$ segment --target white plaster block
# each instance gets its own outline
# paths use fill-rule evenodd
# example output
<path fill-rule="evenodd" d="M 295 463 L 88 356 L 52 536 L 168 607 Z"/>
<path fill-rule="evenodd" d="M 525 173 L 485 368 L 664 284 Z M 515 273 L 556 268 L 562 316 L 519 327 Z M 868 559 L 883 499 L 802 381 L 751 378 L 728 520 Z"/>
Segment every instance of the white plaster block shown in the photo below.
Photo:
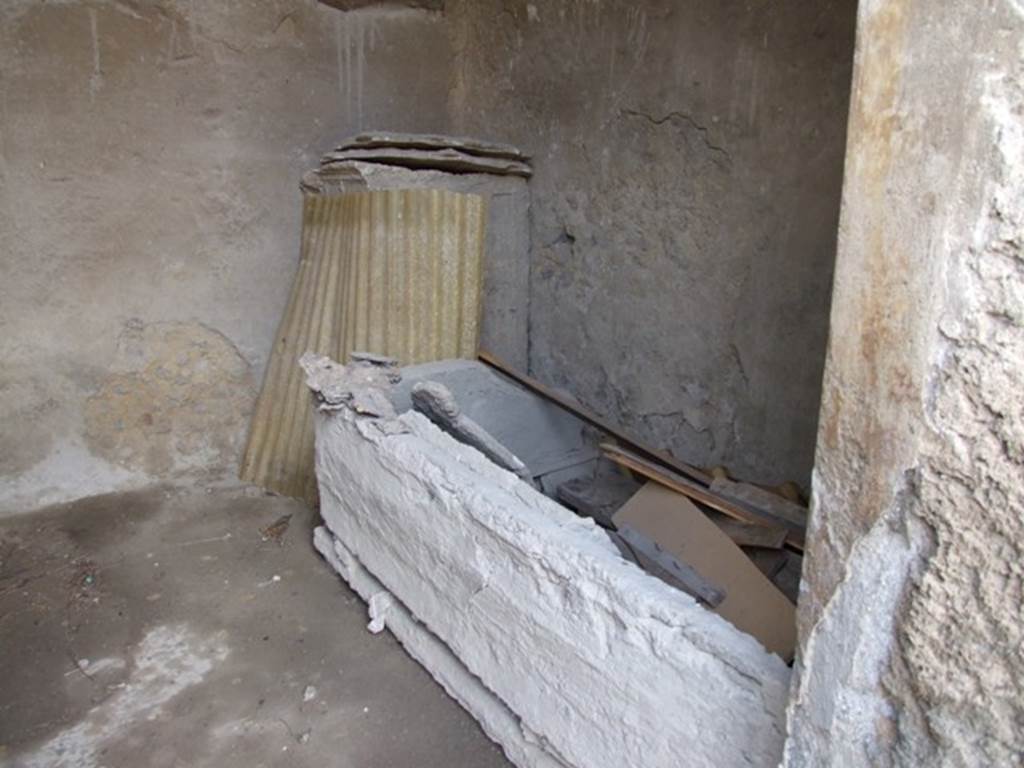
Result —
<path fill-rule="evenodd" d="M 396 604 L 427 628 L 486 689 L 490 691 L 555 763 L 578 768 L 656 768 L 660 766 L 777 766 L 782 749 L 789 670 L 780 659 L 693 600 L 623 560 L 603 532 L 445 434 L 416 412 L 378 420 L 342 408 L 317 415 L 317 466 L 323 518 L 333 534 L 394 599 L 384 622 L 391 628 Z M 541 764 L 516 752 L 519 743 L 496 729 L 488 730 L 518 766 Z M 420 660 L 437 676 L 432 659 Z"/>

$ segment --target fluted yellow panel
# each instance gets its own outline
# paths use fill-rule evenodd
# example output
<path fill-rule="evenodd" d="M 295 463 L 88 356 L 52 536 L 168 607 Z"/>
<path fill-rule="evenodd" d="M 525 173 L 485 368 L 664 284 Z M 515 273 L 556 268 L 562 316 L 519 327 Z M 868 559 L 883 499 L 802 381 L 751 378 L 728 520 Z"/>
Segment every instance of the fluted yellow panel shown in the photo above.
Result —
<path fill-rule="evenodd" d="M 240 473 L 242 479 L 281 494 L 316 501 L 311 405 L 297 361 L 304 352 L 313 351 L 346 363 L 351 351 L 368 351 L 397 358 L 403 364 L 476 355 L 481 317 L 481 272 L 485 238 L 486 202 L 481 196 L 437 190 L 413 189 L 326 195 L 307 194 L 304 199 L 301 257 L 293 288 L 274 345 L 254 415 Z"/>

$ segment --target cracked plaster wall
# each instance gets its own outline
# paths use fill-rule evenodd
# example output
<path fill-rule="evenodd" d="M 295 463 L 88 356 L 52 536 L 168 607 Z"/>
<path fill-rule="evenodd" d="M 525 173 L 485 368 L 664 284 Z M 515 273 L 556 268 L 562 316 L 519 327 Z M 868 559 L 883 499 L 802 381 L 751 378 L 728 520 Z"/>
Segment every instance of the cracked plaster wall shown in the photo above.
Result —
<path fill-rule="evenodd" d="M 1024 632 L 1021 620 L 1024 533 L 1024 235 L 1024 8 L 1016 0 L 862 0 L 831 325 L 814 480 L 814 505 L 799 613 L 800 641 L 789 721 L 786 766 L 948 766 L 1019 765 L 1024 754 Z"/>
<path fill-rule="evenodd" d="M 309 0 L 188 2 L 184 0 L 69 0 L 58 2 L 11 0 L 0 5 L 0 361 L 0 514 L 189 473 L 212 477 L 233 473 L 255 392 L 297 263 L 300 213 L 299 176 L 341 137 L 367 127 L 445 131 L 451 45 L 440 13 L 420 8 L 363 8 L 345 13 Z"/>
<path fill-rule="evenodd" d="M 836 0 L 810 5 L 792 0 L 770 3 L 589 0 L 449 0 L 446 4 L 457 59 L 450 104 L 457 131 L 511 141 L 533 153 L 531 248 L 530 371 L 542 380 L 566 389 L 631 432 L 698 464 L 725 463 L 739 475 L 762 481 L 810 480 L 837 227 L 856 1 Z"/>

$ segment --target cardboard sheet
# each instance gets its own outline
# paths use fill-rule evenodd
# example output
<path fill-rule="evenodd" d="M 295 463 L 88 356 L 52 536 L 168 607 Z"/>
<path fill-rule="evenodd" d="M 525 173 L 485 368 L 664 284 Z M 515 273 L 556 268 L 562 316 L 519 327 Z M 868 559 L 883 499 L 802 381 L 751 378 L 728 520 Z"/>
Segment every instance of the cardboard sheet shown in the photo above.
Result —
<path fill-rule="evenodd" d="M 769 579 L 765 577 L 736 544 L 684 496 L 650 481 L 628 501 L 612 518 L 616 525 L 628 524 L 647 535 L 660 546 L 726 592 L 725 600 L 714 610 L 739 629 L 757 638 L 767 649 L 788 661 L 792 659 L 796 641 L 795 607 Z"/>

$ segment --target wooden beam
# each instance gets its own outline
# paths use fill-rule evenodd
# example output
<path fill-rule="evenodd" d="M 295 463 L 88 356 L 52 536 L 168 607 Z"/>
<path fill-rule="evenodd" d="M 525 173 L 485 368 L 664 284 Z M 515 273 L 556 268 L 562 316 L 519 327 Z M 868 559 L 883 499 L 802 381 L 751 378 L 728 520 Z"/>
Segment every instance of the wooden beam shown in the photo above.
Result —
<path fill-rule="evenodd" d="M 668 467 L 685 476 L 706 486 L 710 485 L 713 478 L 702 470 L 687 464 L 664 452 L 649 447 L 630 437 L 606 420 L 529 376 L 516 371 L 503 361 L 486 351 L 479 351 L 478 356 L 479 360 L 573 414 L 586 423 L 614 437 L 640 455 L 648 460 Z"/>
<path fill-rule="evenodd" d="M 732 481 L 727 479 L 717 478 L 712 483 L 709 490 L 721 497 L 766 511 L 779 518 L 802 528 L 806 528 L 808 517 L 808 511 L 806 507 L 787 500 L 772 492 L 751 484 Z"/>
<path fill-rule="evenodd" d="M 776 517 L 770 513 L 750 506 L 744 503 L 723 498 L 707 489 L 668 469 L 657 465 L 641 456 L 619 446 L 605 443 L 600 447 L 609 459 L 661 485 L 742 522 L 756 525 L 786 528 L 786 544 L 800 552 L 804 551 L 804 530 L 799 526 Z"/>

